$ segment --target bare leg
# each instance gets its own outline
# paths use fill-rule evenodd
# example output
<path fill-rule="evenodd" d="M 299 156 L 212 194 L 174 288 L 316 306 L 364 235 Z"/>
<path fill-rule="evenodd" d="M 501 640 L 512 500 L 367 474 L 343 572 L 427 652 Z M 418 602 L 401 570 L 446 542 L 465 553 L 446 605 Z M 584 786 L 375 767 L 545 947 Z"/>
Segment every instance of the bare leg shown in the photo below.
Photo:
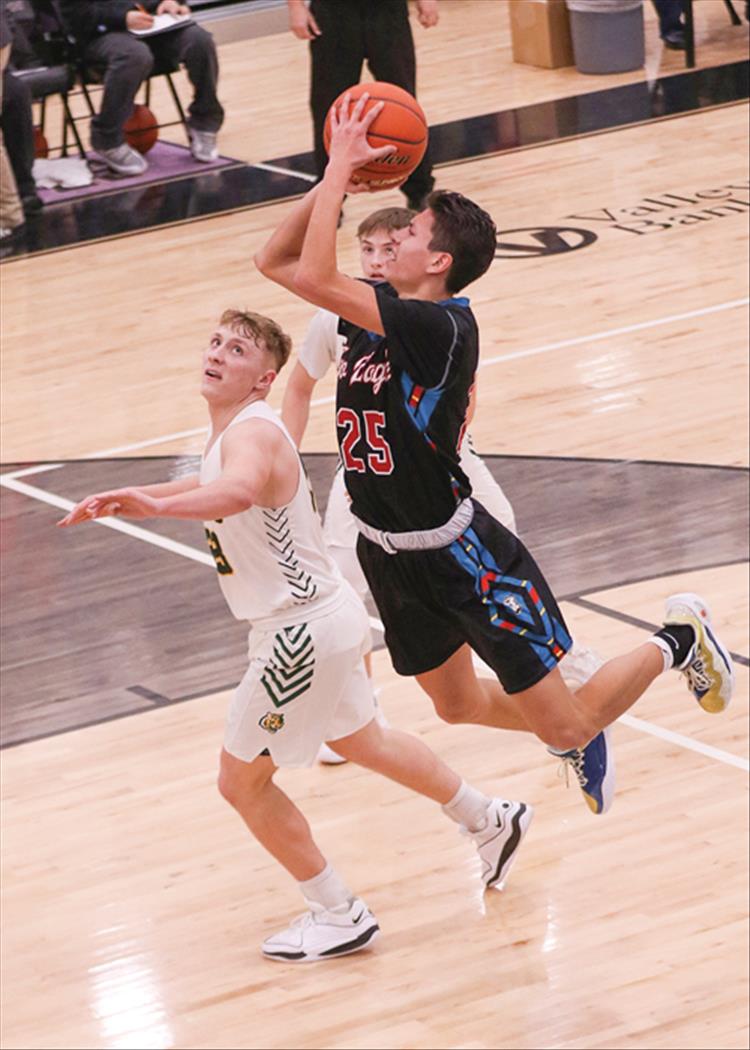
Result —
<path fill-rule="evenodd" d="M 306 881 L 320 874 L 326 867 L 326 861 L 313 840 L 309 824 L 301 812 L 283 791 L 273 783 L 272 778 L 277 768 L 269 757 L 259 756 L 250 763 L 244 762 L 222 749 L 220 762 L 219 789 L 224 798 L 236 809 L 256 839 L 298 882 Z"/>
<path fill-rule="evenodd" d="M 443 805 L 453 799 L 462 783 L 461 778 L 418 738 L 395 729 L 384 729 L 374 719 L 364 728 L 349 736 L 330 742 L 337 752 L 347 759 L 387 777 Z"/>
<path fill-rule="evenodd" d="M 364 662 L 366 671 L 368 678 L 372 679 L 372 654 L 369 650 L 363 657 Z"/>
<path fill-rule="evenodd" d="M 440 667 L 416 678 L 433 700 L 438 714 L 448 722 L 469 722 L 500 728 L 532 731 L 551 747 L 566 750 L 581 747 L 632 706 L 664 668 L 663 656 L 655 646 L 646 644 L 633 651 L 608 662 L 575 694 L 568 689 L 558 669 L 551 671 L 541 682 L 529 689 L 509 697 L 495 681 L 476 678 L 471 660 L 471 651 L 465 645 Z"/>

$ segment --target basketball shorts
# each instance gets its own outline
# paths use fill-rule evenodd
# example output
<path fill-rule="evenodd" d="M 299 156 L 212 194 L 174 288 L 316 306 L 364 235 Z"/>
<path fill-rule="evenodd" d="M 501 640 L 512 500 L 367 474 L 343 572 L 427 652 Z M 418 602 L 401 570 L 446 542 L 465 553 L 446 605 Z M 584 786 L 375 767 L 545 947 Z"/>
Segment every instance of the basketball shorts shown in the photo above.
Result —
<path fill-rule="evenodd" d="M 369 618 L 362 603 L 348 586 L 343 584 L 342 601 L 323 616 L 305 623 L 268 630 L 251 629 L 249 641 L 249 666 L 230 703 L 225 729 L 224 748 L 234 756 L 249 763 L 261 753 L 268 753 L 277 766 L 292 767 L 310 766 L 314 763 L 321 743 L 348 736 L 367 725 L 376 714 L 372 687 L 364 669 L 363 656 L 369 647 Z"/>
<path fill-rule="evenodd" d="M 415 676 L 437 668 L 466 643 L 493 669 L 507 693 L 521 692 L 537 683 L 555 668 L 572 644 L 560 609 L 534 559 L 515 535 L 493 519 L 481 505 L 474 500 L 475 513 L 471 525 L 451 545 L 438 549 L 391 554 L 359 535 L 357 553 L 385 628 L 385 640 L 397 673 Z"/>

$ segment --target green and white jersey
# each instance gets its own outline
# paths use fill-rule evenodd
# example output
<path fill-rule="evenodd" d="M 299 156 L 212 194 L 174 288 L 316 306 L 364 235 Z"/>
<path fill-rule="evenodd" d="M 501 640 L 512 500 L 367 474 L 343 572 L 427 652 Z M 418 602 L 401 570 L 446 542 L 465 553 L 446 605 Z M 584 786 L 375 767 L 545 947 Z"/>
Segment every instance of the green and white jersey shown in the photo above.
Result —
<path fill-rule="evenodd" d="M 201 462 L 200 481 L 204 485 L 221 477 L 221 446 L 223 436 L 230 427 L 250 419 L 261 419 L 278 426 L 295 451 L 299 464 L 299 481 L 295 495 L 289 504 L 274 508 L 258 506 L 220 520 L 205 522 L 208 543 L 215 560 L 221 587 L 229 607 L 236 618 L 250 621 L 256 627 L 267 629 L 280 625 L 291 626 L 323 615 L 342 598 L 343 580 L 324 543 L 321 524 L 303 466 L 293 441 L 278 415 L 262 400 L 244 408 L 214 440 L 211 433 Z"/>

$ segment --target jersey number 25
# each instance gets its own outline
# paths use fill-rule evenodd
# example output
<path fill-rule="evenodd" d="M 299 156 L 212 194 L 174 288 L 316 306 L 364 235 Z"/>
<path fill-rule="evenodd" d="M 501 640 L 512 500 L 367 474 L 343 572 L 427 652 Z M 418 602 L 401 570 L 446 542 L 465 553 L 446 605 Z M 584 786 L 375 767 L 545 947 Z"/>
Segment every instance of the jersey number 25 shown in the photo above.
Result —
<path fill-rule="evenodd" d="M 362 414 L 364 425 L 364 431 L 358 414 L 351 408 L 341 407 L 337 413 L 336 422 L 345 432 L 340 443 L 341 455 L 346 470 L 365 474 L 368 468 L 376 474 L 387 475 L 393 472 L 394 464 L 390 446 L 381 431 L 385 426 L 385 417 L 383 411 L 365 410 Z M 355 448 L 363 440 L 364 447 L 361 451 L 365 453 L 366 459 L 355 453 Z"/>

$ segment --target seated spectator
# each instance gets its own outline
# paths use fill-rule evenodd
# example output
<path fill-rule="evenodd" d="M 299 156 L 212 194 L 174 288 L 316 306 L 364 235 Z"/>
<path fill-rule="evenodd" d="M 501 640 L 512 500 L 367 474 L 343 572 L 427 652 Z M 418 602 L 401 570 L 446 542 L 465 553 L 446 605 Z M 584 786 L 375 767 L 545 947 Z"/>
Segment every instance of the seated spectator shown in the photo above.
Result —
<path fill-rule="evenodd" d="M 188 120 L 192 154 L 197 160 L 208 163 L 217 158 L 217 133 L 223 122 L 224 112 L 217 98 L 218 60 L 212 36 L 197 24 L 191 24 L 150 37 L 137 38 L 128 31 L 148 29 L 153 25 L 153 14 L 187 14 L 190 8 L 176 0 L 145 0 L 138 4 L 129 0 L 62 0 L 62 9 L 70 30 L 77 39 L 85 67 L 102 73 L 104 89 L 99 113 L 91 121 L 91 145 L 112 171 L 122 175 L 138 175 L 147 169 L 147 160 L 126 143 L 123 128 L 132 111 L 136 94 L 142 82 L 147 79 L 156 61 L 173 65 L 184 64 L 194 89 Z"/>
<path fill-rule="evenodd" d="M 14 74 L 15 70 L 40 65 L 40 58 L 33 48 L 34 22 L 34 12 L 29 4 L 22 4 L 17 1 L 3 5 L 11 38 L 10 59 L 2 69 L 2 101 L 0 109 L 0 119 L 5 147 L 13 172 L 24 215 L 28 217 L 42 209 L 42 201 L 37 193 L 32 170 L 35 157 L 32 94 L 28 83 Z"/>
<path fill-rule="evenodd" d="M 8 160 L 4 144 L 4 135 L 0 130 L 0 240 L 3 245 L 15 238 L 24 225 L 24 216 L 13 172 Z M 0 6 L 0 70 L 4 72 L 10 57 L 12 36 L 9 22 L 4 9 Z M 2 101 L 2 91 L 0 87 L 0 104 Z"/>

